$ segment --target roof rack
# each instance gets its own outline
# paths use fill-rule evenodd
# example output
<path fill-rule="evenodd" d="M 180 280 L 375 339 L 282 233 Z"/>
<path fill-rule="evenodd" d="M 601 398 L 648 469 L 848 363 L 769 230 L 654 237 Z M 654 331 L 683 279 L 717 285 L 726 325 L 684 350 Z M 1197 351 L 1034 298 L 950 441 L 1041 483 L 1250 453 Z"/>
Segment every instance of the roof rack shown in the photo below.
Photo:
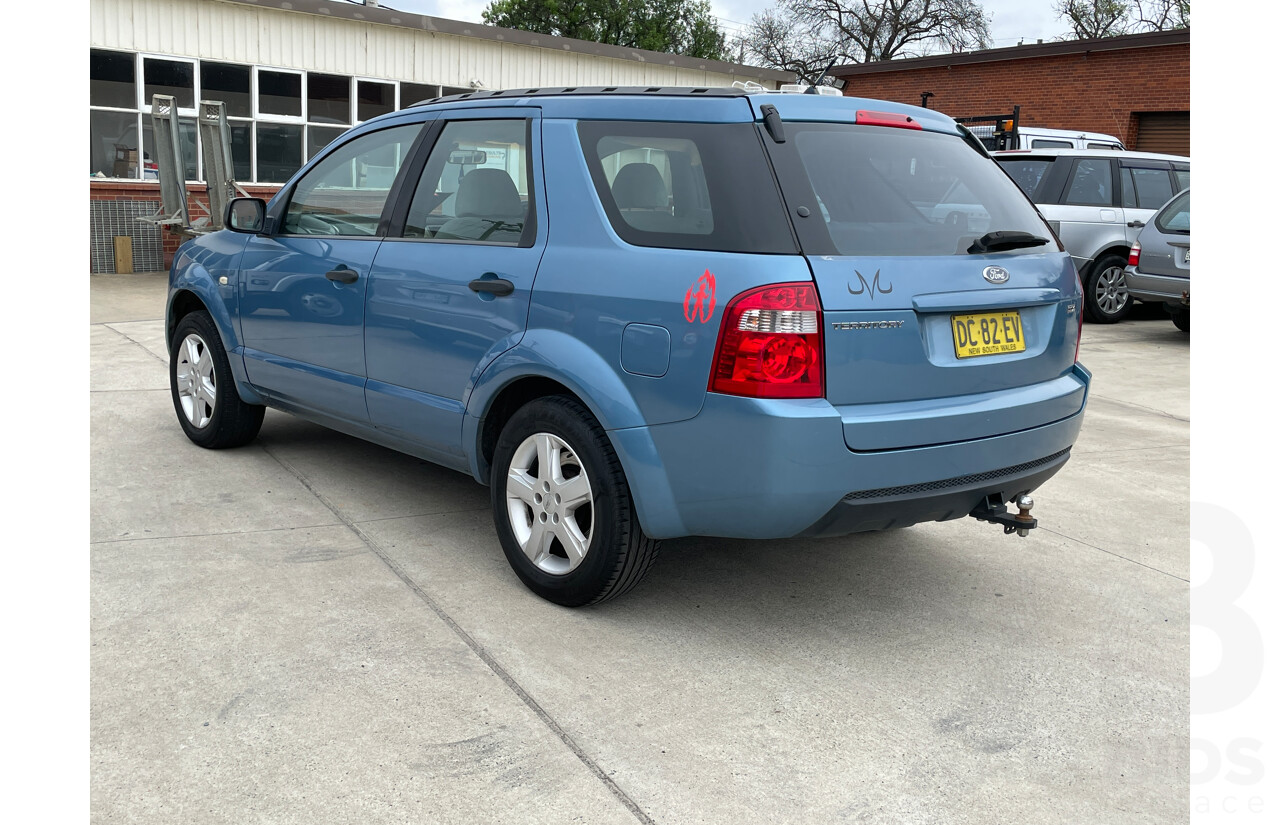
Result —
<path fill-rule="evenodd" d="M 575 95 L 689 96 L 723 98 L 746 96 L 747 92 L 742 89 L 727 87 L 715 87 L 607 86 L 579 86 L 497 90 L 483 90 L 446 96 L 420 101 L 412 106 L 431 105 L 461 101 L 550 96 Z"/>

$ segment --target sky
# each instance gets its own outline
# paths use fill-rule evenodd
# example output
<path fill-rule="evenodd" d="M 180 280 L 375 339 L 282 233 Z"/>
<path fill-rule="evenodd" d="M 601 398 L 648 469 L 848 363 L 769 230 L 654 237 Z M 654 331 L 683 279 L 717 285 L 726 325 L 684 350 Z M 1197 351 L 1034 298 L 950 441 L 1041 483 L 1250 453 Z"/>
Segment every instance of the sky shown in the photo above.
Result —
<path fill-rule="evenodd" d="M 994 47 L 1016 46 L 1020 39 L 1032 44 L 1038 39 L 1050 40 L 1069 31 L 1070 27 L 1064 20 L 1058 18 L 1052 9 L 1053 0 L 981 0 L 982 5 L 992 17 L 991 29 Z M 400 10 L 471 22 L 481 22 L 481 13 L 490 0 L 382 0 L 381 5 Z M 722 26 L 731 36 L 742 31 L 752 15 L 773 6 L 773 0 L 711 0 L 713 12 L 720 20 Z"/>

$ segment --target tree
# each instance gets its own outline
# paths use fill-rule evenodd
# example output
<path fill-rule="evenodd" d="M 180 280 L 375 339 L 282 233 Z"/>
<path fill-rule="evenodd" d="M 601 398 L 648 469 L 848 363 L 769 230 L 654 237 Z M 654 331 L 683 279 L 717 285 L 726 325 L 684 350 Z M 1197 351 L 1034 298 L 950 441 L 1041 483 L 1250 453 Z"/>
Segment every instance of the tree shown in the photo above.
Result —
<path fill-rule="evenodd" d="M 544 34 L 567 37 L 627 47 L 719 60 L 726 59 L 726 38 L 711 10 L 709 0 L 494 0 L 482 13 L 483 21 L 489 24 Z"/>
<path fill-rule="evenodd" d="M 987 47 L 990 43 L 989 18 L 977 0 L 778 0 L 774 9 L 754 15 L 741 44 L 751 58 L 765 66 L 794 71 L 811 80 L 834 58 L 846 63 L 873 62 L 943 50 L 952 52 Z"/>
<path fill-rule="evenodd" d="M 1054 7 L 1060 18 L 1065 18 L 1071 23 L 1075 39 L 1093 39 L 1124 34 L 1129 30 L 1131 6 L 1129 0 L 1058 0 Z"/>
<path fill-rule="evenodd" d="M 1189 28 L 1190 20 L 1190 0 L 1133 0 L 1134 17 L 1139 28 L 1154 31 L 1163 31 Z"/>
<path fill-rule="evenodd" d="M 1053 6 L 1060 18 L 1065 18 L 1071 23 L 1073 32 L 1065 38 L 1087 39 L 1150 31 L 1164 31 L 1189 28 L 1190 19 L 1190 0 L 1060 0 Z"/>

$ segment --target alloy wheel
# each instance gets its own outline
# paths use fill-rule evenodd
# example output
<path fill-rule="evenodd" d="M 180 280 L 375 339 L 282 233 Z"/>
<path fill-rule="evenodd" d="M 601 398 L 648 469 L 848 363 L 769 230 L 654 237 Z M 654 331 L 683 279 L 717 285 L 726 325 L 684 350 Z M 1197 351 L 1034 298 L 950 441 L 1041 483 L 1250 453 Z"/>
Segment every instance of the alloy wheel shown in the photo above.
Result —
<path fill-rule="evenodd" d="M 1095 285 L 1095 299 L 1100 310 L 1107 315 L 1113 315 L 1121 311 L 1125 306 L 1129 298 L 1123 268 L 1114 266 L 1107 268 L 1100 272 Z"/>
<path fill-rule="evenodd" d="M 205 341 L 197 334 L 189 333 L 178 347 L 176 370 L 177 391 L 182 410 L 188 421 L 196 428 L 204 428 L 211 422 L 216 403 L 216 380 L 212 355 Z"/>
<path fill-rule="evenodd" d="M 564 575 L 576 569 L 582 562 L 590 546 L 594 527 L 594 506 L 590 481 L 575 451 L 562 439 L 550 433 L 540 432 L 527 437 L 514 452 L 508 469 L 506 483 L 506 500 L 510 526 L 520 548 L 535 566 L 551 575 Z"/>

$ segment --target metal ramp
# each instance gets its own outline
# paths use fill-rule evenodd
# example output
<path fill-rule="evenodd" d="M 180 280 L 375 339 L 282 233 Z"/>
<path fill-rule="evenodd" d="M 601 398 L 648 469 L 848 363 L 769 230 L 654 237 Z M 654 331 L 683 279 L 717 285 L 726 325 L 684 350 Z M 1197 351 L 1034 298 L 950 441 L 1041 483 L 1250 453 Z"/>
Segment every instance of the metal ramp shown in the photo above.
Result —
<path fill-rule="evenodd" d="M 195 236 L 223 228 L 226 205 L 232 197 L 248 194 L 235 182 L 229 130 L 223 101 L 200 101 L 197 124 L 204 168 L 209 207 L 195 203 L 204 213 L 193 220 L 190 210 L 180 143 L 178 107 L 173 96 L 153 95 L 152 119 L 158 177 L 161 191 L 161 207 L 155 214 L 137 219 L 158 226 L 177 226 L 184 235 Z"/>

